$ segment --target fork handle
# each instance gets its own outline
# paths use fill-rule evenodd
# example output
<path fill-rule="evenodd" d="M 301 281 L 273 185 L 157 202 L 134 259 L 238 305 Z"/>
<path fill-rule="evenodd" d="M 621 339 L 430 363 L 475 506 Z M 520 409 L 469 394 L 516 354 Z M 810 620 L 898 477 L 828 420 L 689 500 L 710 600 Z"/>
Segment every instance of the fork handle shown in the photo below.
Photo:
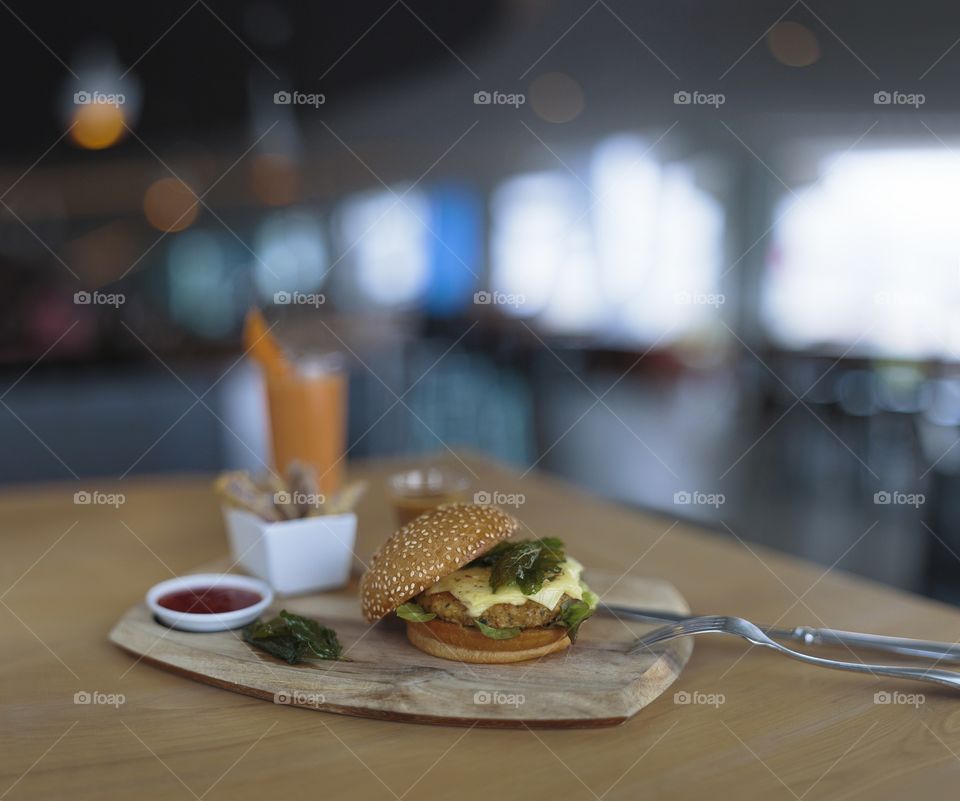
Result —
<path fill-rule="evenodd" d="M 908 666 L 890 666 L 848 662 L 823 658 L 790 649 L 772 640 L 762 641 L 755 640 L 756 644 L 771 648 L 795 659 L 813 665 L 854 672 L 935 683 L 960 690 L 960 674 L 935 668 L 924 668 Z"/>
<path fill-rule="evenodd" d="M 885 651 L 913 657 L 922 657 L 937 660 L 960 661 L 960 644 L 929 641 L 908 638 L 870 634 L 825 628 L 798 626 L 791 633 L 791 637 L 808 645 L 836 645 Z"/>
<path fill-rule="evenodd" d="M 940 642 L 823 628 L 804 626 L 784 628 L 760 624 L 761 630 L 775 640 L 792 640 L 808 645 L 838 645 L 852 649 L 861 648 L 913 657 L 956 663 L 960 663 L 960 642 Z M 690 618 L 691 614 L 656 610 L 649 610 L 602 602 L 600 607 L 615 615 L 628 615 L 654 621 L 681 622 Z"/>

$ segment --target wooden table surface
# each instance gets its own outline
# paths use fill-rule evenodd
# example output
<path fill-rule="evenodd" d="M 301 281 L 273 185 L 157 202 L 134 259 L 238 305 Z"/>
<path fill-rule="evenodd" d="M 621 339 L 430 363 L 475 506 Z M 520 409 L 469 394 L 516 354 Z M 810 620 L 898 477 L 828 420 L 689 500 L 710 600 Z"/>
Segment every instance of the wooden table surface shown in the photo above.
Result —
<path fill-rule="evenodd" d="M 125 493 L 119 508 L 75 505 L 76 484 L 9 489 L 0 494 L 2 661 L 0 665 L 0 799 L 11 799 L 295 799 L 307 797 L 366 799 L 434 798 L 481 799 L 764 799 L 954 799 L 960 786 L 960 697 L 921 685 L 811 668 L 725 637 L 699 639 L 690 663 L 673 688 L 623 726 L 601 730 L 505 731 L 422 726 L 357 719 L 275 705 L 193 682 L 134 661 L 105 640 L 114 621 L 154 583 L 222 555 L 226 546 L 218 507 L 205 477 L 84 483 L 84 488 Z M 940 639 L 960 640 L 960 612 L 931 602 L 676 522 L 605 503 L 535 473 L 524 477 L 485 461 L 469 458 L 480 488 L 525 495 L 518 514 L 535 535 L 561 535 L 588 566 L 672 580 L 697 611 L 739 614 L 766 623 L 813 624 Z M 353 472 L 375 482 L 360 510 L 359 557 L 365 559 L 392 528 L 381 481 L 394 464 L 356 465 Z M 74 703 L 77 692 L 113 694 L 118 705 Z M 678 704 L 674 692 L 717 702 Z M 875 703 L 875 694 L 884 692 L 900 703 Z M 869 534 L 855 547 L 870 548 Z"/>

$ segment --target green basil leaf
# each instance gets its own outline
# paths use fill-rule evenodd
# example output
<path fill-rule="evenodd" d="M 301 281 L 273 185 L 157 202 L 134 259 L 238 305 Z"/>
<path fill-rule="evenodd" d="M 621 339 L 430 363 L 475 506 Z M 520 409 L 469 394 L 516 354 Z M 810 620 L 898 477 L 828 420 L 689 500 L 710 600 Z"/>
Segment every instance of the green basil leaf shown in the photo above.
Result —
<path fill-rule="evenodd" d="M 338 659 L 342 653 L 342 649 L 334 631 L 321 625 L 317 621 L 290 613 L 282 610 L 279 615 L 287 624 L 289 632 L 300 642 L 302 653 L 302 658 L 327 659 Z"/>
<path fill-rule="evenodd" d="M 515 543 L 507 541 L 501 541 L 485 553 L 468 563 L 467 567 L 490 567 L 496 562 L 503 553 L 513 547 Z"/>
<path fill-rule="evenodd" d="M 504 553 L 492 566 L 490 578 L 490 585 L 494 592 L 501 587 L 511 583 L 516 583 L 519 587 L 523 579 L 528 576 L 540 553 L 540 549 L 532 542 L 518 542 L 514 547 Z"/>
<path fill-rule="evenodd" d="M 278 616 L 268 621 L 256 620 L 241 631 L 244 641 L 292 664 L 311 659 L 338 659 L 342 653 L 342 648 L 334 631 L 321 625 L 317 621 L 282 610 Z"/>
<path fill-rule="evenodd" d="M 437 614 L 425 611 L 422 607 L 415 603 L 407 602 L 398 607 L 395 611 L 398 617 L 407 621 L 420 623 L 429 621 L 435 619 Z"/>
<path fill-rule="evenodd" d="M 264 639 L 277 636 L 281 636 L 285 634 L 287 629 L 286 623 L 278 617 L 271 621 L 267 621 L 257 620 L 247 626 L 244 630 L 244 635 L 256 639 Z"/>
<path fill-rule="evenodd" d="M 264 638 L 252 639 L 244 629 L 243 639 L 252 645 L 270 654 L 291 664 L 296 664 L 301 661 L 300 650 L 299 644 L 291 638 L 278 637 L 274 638 Z"/>
<path fill-rule="evenodd" d="M 565 547 L 563 542 L 559 538 L 553 537 L 544 537 L 537 540 L 544 548 L 558 553 L 560 556 L 564 558 L 564 551 Z"/>
<path fill-rule="evenodd" d="M 479 620 L 474 620 L 482 634 L 489 638 L 497 640 L 511 639 L 521 634 L 521 628 L 496 628 L 483 623 Z"/>
<path fill-rule="evenodd" d="M 495 593 L 500 587 L 513 583 L 517 585 L 525 595 L 532 595 L 539 592 L 545 582 L 562 571 L 562 565 L 565 560 L 564 546 L 561 540 L 551 537 L 534 540 L 522 540 L 514 542 L 502 542 L 482 556 L 472 562 L 471 566 L 487 566 L 491 568 L 490 585 Z"/>
<path fill-rule="evenodd" d="M 581 624 L 594 613 L 599 601 L 598 596 L 581 583 L 583 590 L 583 600 L 571 600 L 565 603 L 560 617 L 557 624 L 565 627 L 572 642 L 576 640 L 578 630 Z"/>

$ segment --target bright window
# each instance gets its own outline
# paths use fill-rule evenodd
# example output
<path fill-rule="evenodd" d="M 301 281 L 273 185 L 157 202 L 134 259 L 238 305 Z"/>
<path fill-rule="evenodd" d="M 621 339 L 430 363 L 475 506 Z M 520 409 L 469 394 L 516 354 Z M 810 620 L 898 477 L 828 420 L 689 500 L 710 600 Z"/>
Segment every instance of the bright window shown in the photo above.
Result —
<path fill-rule="evenodd" d="M 717 200 L 698 185 L 695 171 L 687 164 L 662 164 L 647 154 L 648 144 L 634 136 L 618 136 L 604 142 L 592 152 L 584 175 L 586 186 L 564 170 L 519 175 L 501 184 L 492 197 L 491 290 L 507 301 L 501 310 L 506 314 L 534 318 L 546 328 L 576 332 L 589 332 L 610 338 L 646 342 L 675 340 L 708 323 L 724 300 L 717 287 L 722 268 L 723 212 Z M 522 298 L 522 303 L 510 304 L 509 298 Z"/>
<path fill-rule="evenodd" d="M 599 146 L 593 157 L 593 189 L 598 200 L 593 210 L 600 256 L 600 276 L 610 314 L 611 333 L 642 341 L 673 340 L 708 323 L 725 300 L 718 287 L 722 266 L 724 214 L 718 200 L 698 186 L 694 169 L 687 164 L 660 164 L 646 152 L 648 145 L 633 137 L 616 137 Z"/>
<path fill-rule="evenodd" d="M 572 177 L 560 172 L 544 172 L 521 175 L 507 180 L 495 192 L 492 199 L 491 262 L 491 289 L 502 313 L 520 317 L 539 316 L 545 322 L 561 328 L 577 328 L 596 323 L 594 318 L 600 304 L 599 290 L 595 277 L 595 253 L 592 234 L 580 186 Z"/>
<path fill-rule="evenodd" d="M 383 307 L 401 307 L 420 301 L 427 288 L 430 275 L 430 250 L 432 236 L 429 229 L 430 211 L 428 199 L 425 193 L 417 191 L 404 195 L 404 187 L 395 187 L 396 195 L 386 190 L 371 192 L 355 196 L 345 201 L 338 215 L 338 244 L 340 251 L 338 258 L 345 263 L 337 271 L 349 277 L 345 289 L 354 305 L 371 305 Z"/>
<path fill-rule="evenodd" d="M 303 211 L 285 211 L 273 213 L 263 221 L 257 232 L 254 249 L 256 255 L 253 267 L 254 281 L 263 298 L 272 301 L 275 293 L 298 291 L 309 292 L 317 289 L 322 285 L 329 262 L 326 238 L 321 224 L 317 216 Z"/>
<path fill-rule="evenodd" d="M 214 339 L 228 335 L 242 312 L 243 303 L 238 286 L 239 273 L 229 264 L 220 235 L 201 230 L 191 230 L 176 235 L 167 252 L 167 270 L 169 285 L 169 304 L 172 318 L 181 325 L 202 336 Z"/>
<path fill-rule="evenodd" d="M 956 194 L 960 181 L 960 157 L 944 150 L 914 150 L 900 149 L 847 154 L 824 161 L 818 181 L 783 201 L 776 212 L 773 247 L 768 261 L 761 308 L 766 326 L 773 339 L 786 347 L 845 349 L 857 343 L 854 352 L 888 356 L 960 358 L 960 320 L 956 313 L 960 299 L 960 228 L 956 220 Z"/>

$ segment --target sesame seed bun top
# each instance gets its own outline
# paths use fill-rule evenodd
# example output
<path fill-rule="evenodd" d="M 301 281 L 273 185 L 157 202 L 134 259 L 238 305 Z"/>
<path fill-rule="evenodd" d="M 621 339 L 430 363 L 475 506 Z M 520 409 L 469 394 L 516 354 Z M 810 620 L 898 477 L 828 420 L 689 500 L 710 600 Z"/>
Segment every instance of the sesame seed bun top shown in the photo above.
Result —
<path fill-rule="evenodd" d="M 360 584 L 361 607 L 366 620 L 374 622 L 487 551 L 498 542 L 510 537 L 520 525 L 517 520 L 497 507 L 477 504 L 454 503 L 441 506 L 418 517 L 394 533 L 374 554 Z"/>

